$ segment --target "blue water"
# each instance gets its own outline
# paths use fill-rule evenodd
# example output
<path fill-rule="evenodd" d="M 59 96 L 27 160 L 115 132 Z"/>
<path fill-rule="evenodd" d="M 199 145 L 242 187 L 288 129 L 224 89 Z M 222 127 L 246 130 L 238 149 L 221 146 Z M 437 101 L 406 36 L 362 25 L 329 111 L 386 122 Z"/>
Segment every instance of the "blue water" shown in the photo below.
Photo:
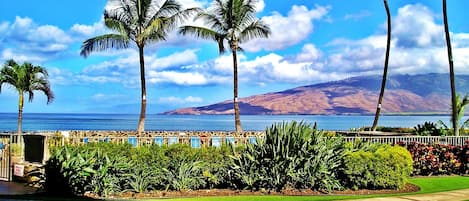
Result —
<path fill-rule="evenodd" d="M 37 114 L 25 113 L 23 121 L 23 131 L 45 131 L 68 130 L 136 130 L 138 119 L 138 114 Z M 273 123 L 293 120 L 311 123 L 317 122 L 319 128 L 327 130 L 348 130 L 352 128 L 358 128 L 371 125 L 373 120 L 373 116 L 345 116 L 333 115 L 329 116 L 323 115 L 242 115 L 241 118 L 242 125 L 244 130 L 264 130 Z M 226 131 L 234 130 L 234 117 L 230 115 L 147 115 L 145 129 L 149 131 L 154 130 L 181 131 L 189 130 Z M 436 122 L 442 120 L 449 125 L 449 116 L 380 116 L 379 126 L 400 127 L 413 127 L 426 121 Z M 15 131 L 17 127 L 17 114 L 11 113 L 0 113 L 0 131 Z"/>

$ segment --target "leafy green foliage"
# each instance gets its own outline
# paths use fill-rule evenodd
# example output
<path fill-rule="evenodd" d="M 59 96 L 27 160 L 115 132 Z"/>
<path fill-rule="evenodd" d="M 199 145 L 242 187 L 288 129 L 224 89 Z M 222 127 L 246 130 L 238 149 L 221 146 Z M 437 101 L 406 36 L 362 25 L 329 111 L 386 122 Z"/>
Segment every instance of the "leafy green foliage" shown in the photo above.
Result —
<path fill-rule="evenodd" d="M 317 130 L 316 126 L 312 127 L 303 123 L 292 122 L 274 125 L 266 130 L 266 134 L 265 139 L 258 139 L 257 144 L 247 144 L 244 150 L 232 156 L 233 167 L 232 171 L 235 177 L 239 182 L 237 186 L 254 190 L 263 189 L 279 191 L 287 187 L 302 188 L 309 188 L 319 190 L 329 190 L 342 188 L 336 174 L 341 162 L 344 145 L 342 138 L 332 138 L 324 136 L 322 132 Z"/>
<path fill-rule="evenodd" d="M 51 150 L 52 154 L 45 166 L 46 179 L 45 186 L 51 193 L 70 194 L 80 195 L 86 192 L 91 192 L 104 196 L 125 191 L 142 192 L 153 190 L 187 190 L 223 186 L 227 186 L 227 181 L 229 161 L 227 156 L 230 151 L 229 147 L 192 149 L 187 145 L 176 144 L 168 147 L 153 145 L 134 148 L 129 144 L 97 143 L 91 143 L 86 145 L 57 147 Z"/>
<path fill-rule="evenodd" d="M 353 189 L 376 189 L 399 188 L 403 187 L 412 172 L 412 159 L 410 153 L 404 148 L 398 146 L 382 145 L 378 145 L 376 150 L 371 149 L 367 150 L 350 151 L 346 153 L 344 160 L 344 170 L 346 185 Z"/>
<path fill-rule="evenodd" d="M 418 124 L 418 125 L 414 127 L 414 131 L 413 134 L 421 136 L 443 136 L 447 135 L 447 129 L 443 128 L 440 126 L 438 125 L 442 123 L 424 122 L 424 124 Z"/>
<path fill-rule="evenodd" d="M 44 187 L 52 193 L 57 193 L 81 195 L 90 192 L 102 196 L 106 196 L 127 191 L 143 193 L 153 190 L 172 190 L 183 191 L 212 188 L 226 188 L 268 191 L 280 191 L 291 188 L 329 191 L 345 187 L 358 188 L 401 188 L 412 170 L 410 156 L 405 149 L 359 141 L 347 143 L 340 137 L 331 137 L 313 126 L 302 123 L 293 122 L 274 125 L 266 130 L 265 138 L 258 138 L 256 143 L 237 147 L 232 146 L 192 148 L 188 145 L 176 144 L 169 146 L 145 145 L 134 148 L 131 144 L 97 143 L 90 143 L 78 146 L 53 147 L 51 156 L 45 166 L 46 181 Z"/>

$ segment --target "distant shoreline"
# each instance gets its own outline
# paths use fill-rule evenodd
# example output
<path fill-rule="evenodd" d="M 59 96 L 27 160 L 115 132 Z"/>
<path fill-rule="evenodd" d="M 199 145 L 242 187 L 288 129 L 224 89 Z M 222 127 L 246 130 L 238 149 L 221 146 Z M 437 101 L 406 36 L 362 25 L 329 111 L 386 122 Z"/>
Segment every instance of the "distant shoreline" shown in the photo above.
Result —
<path fill-rule="evenodd" d="M 344 113 L 340 114 L 240 114 L 243 116 L 373 116 L 376 114 L 366 113 L 367 114 L 359 113 Z M 28 113 L 22 113 L 25 115 L 31 114 L 32 115 L 49 115 L 47 114 L 56 115 L 58 114 L 63 115 L 134 115 L 138 116 L 140 114 L 134 113 L 87 113 L 83 112 L 71 113 L 53 113 L 47 112 L 43 113 L 39 112 L 30 112 Z M 379 116 L 450 116 L 450 113 L 426 112 L 405 112 L 401 113 L 383 113 Z M 156 113 L 146 114 L 149 115 L 172 116 L 178 116 L 182 115 L 189 116 L 233 116 L 233 114 L 170 114 Z M 0 115 L 5 114 L 18 114 L 13 112 L 0 112 Z M 469 116 L 469 113 L 465 114 Z"/>
<path fill-rule="evenodd" d="M 369 113 L 365 114 L 361 113 L 344 113 L 340 114 L 240 114 L 243 116 L 374 116 L 374 114 Z M 140 114 L 134 113 L 87 113 L 83 112 L 71 113 L 52 113 L 48 112 L 44 113 L 36 112 L 31 112 L 29 113 L 22 113 L 25 115 L 49 115 L 47 114 L 55 115 L 59 114 L 60 115 L 134 115 L 138 116 Z M 450 113 L 426 112 L 405 112 L 401 113 L 383 113 L 379 116 L 450 116 Z M 183 115 L 188 116 L 233 116 L 233 114 L 169 114 L 157 113 L 147 114 L 148 115 L 173 116 L 179 116 Z M 8 115 L 18 114 L 14 112 L 0 112 L 0 115 L 5 114 L 10 114 Z M 469 112 L 468 114 L 465 115 L 469 115 Z"/>

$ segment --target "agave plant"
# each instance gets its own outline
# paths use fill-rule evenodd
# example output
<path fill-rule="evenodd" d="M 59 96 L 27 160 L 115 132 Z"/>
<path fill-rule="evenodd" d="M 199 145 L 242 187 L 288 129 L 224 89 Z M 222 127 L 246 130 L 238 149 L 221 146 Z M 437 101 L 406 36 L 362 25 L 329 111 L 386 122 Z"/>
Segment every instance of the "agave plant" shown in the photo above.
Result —
<path fill-rule="evenodd" d="M 310 188 L 316 190 L 324 190 L 328 191 L 341 188 L 337 173 L 341 165 L 341 160 L 344 150 L 344 143 L 342 138 L 336 138 L 326 137 L 322 131 L 318 131 L 316 125 L 312 127 L 302 122 L 293 122 L 274 125 L 266 130 L 266 134 L 265 139 L 258 139 L 257 144 L 248 144 L 244 150 L 236 154 L 231 156 L 233 164 L 232 171 L 240 184 L 241 185 L 252 190 L 263 189 L 279 191 L 289 187 L 294 187 L 299 189 Z"/>

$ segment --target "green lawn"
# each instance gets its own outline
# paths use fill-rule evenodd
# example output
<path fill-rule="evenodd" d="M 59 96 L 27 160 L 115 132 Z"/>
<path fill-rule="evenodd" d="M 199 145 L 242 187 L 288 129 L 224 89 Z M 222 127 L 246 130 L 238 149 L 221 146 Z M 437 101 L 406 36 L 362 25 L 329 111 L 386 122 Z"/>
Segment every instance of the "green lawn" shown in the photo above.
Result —
<path fill-rule="evenodd" d="M 409 181 L 412 183 L 418 185 L 421 189 L 421 191 L 412 194 L 417 194 L 430 193 L 447 191 L 463 189 L 469 188 L 469 177 L 467 176 L 444 176 L 442 177 L 428 177 L 414 178 Z"/>
<path fill-rule="evenodd" d="M 382 195 L 350 196 L 333 196 L 326 195 L 322 196 L 244 196 L 222 197 L 213 197 L 193 198 L 189 198 L 167 199 L 169 201 L 220 201 L 220 200 L 227 201 L 242 201 L 244 200 L 261 201 L 317 201 L 338 200 L 355 199 L 375 197 L 382 197 L 395 196 L 393 195 Z M 431 193 L 463 189 L 469 188 L 469 177 L 459 176 L 447 176 L 443 177 L 428 177 L 414 178 L 410 179 L 410 183 L 420 186 L 421 191 L 414 193 L 407 193 L 410 194 L 418 194 Z"/>

